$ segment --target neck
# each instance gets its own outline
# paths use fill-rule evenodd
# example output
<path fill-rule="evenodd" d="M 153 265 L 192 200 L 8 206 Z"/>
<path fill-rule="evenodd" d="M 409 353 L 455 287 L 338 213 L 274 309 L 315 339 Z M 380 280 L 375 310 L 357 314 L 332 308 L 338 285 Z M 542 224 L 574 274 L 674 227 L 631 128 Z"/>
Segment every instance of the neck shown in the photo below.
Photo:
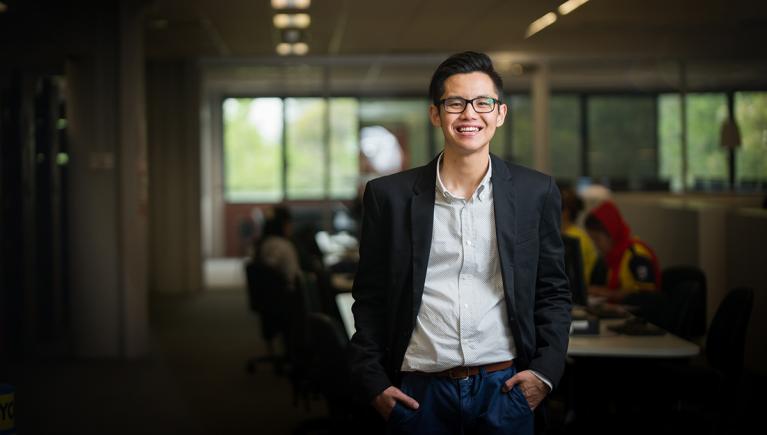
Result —
<path fill-rule="evenodd" d="M 440 170 L 440 174 L 442 181 L 447 189 L 455 195 L 468 199 L 474 192 L 479 185 L 488 170 L 489 158 L 489 152 L 480 152 L 463 155 L 451 152 L 449 149 L 445 149 L 442 159 Z"/>

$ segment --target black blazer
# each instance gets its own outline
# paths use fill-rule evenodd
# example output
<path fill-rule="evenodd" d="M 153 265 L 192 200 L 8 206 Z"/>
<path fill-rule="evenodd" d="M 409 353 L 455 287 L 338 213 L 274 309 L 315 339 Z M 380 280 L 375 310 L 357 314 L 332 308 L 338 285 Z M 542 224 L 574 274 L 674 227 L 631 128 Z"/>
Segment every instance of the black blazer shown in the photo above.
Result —
<path fill-rule="evenodd" d="M 415 324 L 423 292 L 432 236 L 437 158 L 428 165 L 370 181 L 365 190 L 359 266 L 353 288 L 354 303 L 353 308 L 356 331 L 349 346 L 352 381 L 361 400 L 370 400 L 389 386 L 399 382 L 399 370 Z M 493 192 L 498 252 L 506 299 L 509 322 L 518 353 L 515 360 L 518 370 L 534 369 L 556 385 L 561 377 L 564 367 L 570 323 L 570 293 L 564 265 L 564 250 L 560 232 L 561 199 L 552 177 L 502 160 L 491 154 Z"/>

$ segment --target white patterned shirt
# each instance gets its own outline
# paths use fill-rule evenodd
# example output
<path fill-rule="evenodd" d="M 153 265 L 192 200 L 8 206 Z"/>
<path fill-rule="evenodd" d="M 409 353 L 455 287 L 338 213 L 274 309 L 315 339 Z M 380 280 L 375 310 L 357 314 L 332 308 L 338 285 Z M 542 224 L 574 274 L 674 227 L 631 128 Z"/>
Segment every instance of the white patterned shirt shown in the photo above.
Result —
<path fill-rule="evenodd" d="M 484 177 L 469 199 L 456 197 L 445 188 L 440 175 L 441 155 L 437 164 L 436 190 L 434 208 L 432 240 L 422 300 L 415 326 L 401 367 L 403 371 L 436 372 L 459 366 L 476 366 L 512 360 L 517 352 L 509 326 L 502 279 L 498 259 L 491 177 L 492 169 L 488 156 L 488 168 Z"/>

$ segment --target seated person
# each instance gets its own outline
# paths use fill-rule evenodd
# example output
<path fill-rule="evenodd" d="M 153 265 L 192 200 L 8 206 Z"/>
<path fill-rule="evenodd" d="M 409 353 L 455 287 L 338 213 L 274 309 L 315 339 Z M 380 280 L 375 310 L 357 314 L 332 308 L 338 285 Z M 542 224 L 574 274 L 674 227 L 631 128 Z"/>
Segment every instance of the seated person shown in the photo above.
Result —
<path fill-rule="evenodd" d="M 300 281 L 302 276 L 298 253 L 290 238 L 292 234 L 292 218 L 289 209 L 284 206 L 277 206 L 273 211 L 273 215 L 266 220 L 255 254 L 255 260 L 259 261 L 280 271 L 285 279 L 289 290 L 293 290 Z"/>
<path fill-rule="evenodd" d="M 606 297 L 610 302 L 620 303 L 628 295 L 641 291 L 655 291 L 660 289 L 660 267 L 656 256 L 649 246 L 631 234 L 629 227 L 612 201 L 605 201 L 589 213 L 585 221 L 585 228 L 597 249 L 604 258 L 607 268 L 606 282 L 604 286 L 595 286 L 600 283 L 593 282 L 589 290 L 589 295 Z"/>
<path fill-rule="evenodd" d="M 583 202 L 577 195 L 573 189 L 569 187 L 564 187 L 561 189 L 562 207 L 562 234 L 573 238 L 579 240 L 581 254 L 583 263 L 584 281 L 587 285 L 591 283 L 594 270 L 600 260 L 599 255 L 591 239 L 584 229 L 583 229 L 576 224 L 578 215 L 583 209 Z"/>

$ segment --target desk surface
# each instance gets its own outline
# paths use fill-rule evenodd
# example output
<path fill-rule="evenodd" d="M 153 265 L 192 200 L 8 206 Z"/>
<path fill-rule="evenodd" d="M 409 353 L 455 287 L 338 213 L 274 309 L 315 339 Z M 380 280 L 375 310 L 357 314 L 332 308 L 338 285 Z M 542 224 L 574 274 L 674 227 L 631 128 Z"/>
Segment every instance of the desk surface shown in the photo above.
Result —
<path fill-rule="evenodd" d="M 591 336 L 582 335 L 570 336 L 568 356 L 577 357 L 611 357 L 634 358 L 683 358 L 692 357 L 698 354 L 700 350 L 698 345 L 668 333 L 660 336 L 633 336 L 620 334 L 607 330 L 608 326 L 624 322 L 620 319 L 610 320 L 605 319 L 600 321 L 600 334 Z M 355 330 L 351 307 L 353 303 L 352 293 L 338 293 L 335 298 L 347 333 L 351 337 Z"/>
<path fill-rule="evenodd" d="M 657 336 L 636 336 L 619 334 L 606 329 L 611 325 L 623 323 L 623 319 L 602 319 L 600 323 L 600 335 L 571 335 L 568 350 L 568 356 L 575 356 L 645 358 L 683 358 L 696 356 L 700 350 L 698 345 L 668 333 Z"/>
<path fill-rule="evenodd" d="M 351 338 L 355 331 L 354 322 L 352 311 L 352 305 L 354 301 L 351 292 L 345 292 L 341 293 L 337 293 L 335 298 L 337 306 L 343 322 L 344 326 L 349 338 Z"/>

